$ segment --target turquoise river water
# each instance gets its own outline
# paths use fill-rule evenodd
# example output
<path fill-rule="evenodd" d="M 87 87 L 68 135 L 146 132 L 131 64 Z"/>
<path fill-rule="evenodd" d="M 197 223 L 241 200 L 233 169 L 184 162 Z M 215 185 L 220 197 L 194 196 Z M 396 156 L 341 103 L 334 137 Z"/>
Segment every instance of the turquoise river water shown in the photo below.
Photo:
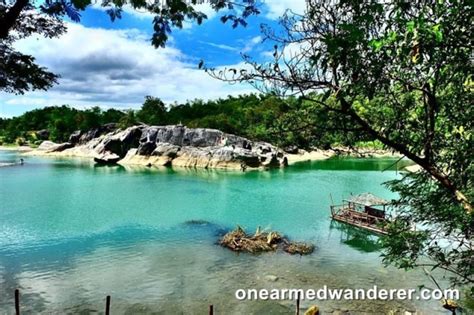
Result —
<path fill-rule="evenodd" d="M 257 172 L 233 172 L 161 168 L 97 167 L 87 160 L 25 157 L 25 165 L 0 168 L 0 314 L 14 314 L 14 289 L 20 288 L 22 309 L 25 314 L 103 314 L 106 295 L 112 295 L 111 314 L 207 314 L 208 305 L 213 303 L 216 314 L 293 314 L 295 301 L 238 301 L 233 295 L 238 288 L 320 288 L 325 285 L 331 288 L 369 288 L 375 285 L 386 288 L 415 288 L 421 284 L 433 286 L 423 274 L 383 267 L 375 237 L 332 222 L 329 217 L 330 193 L 336 202 L 351 193 L 370 192 L 389 199 L 396 197 L 381 184 L 400 175 L 393 168 L 384 170 L 395 162 L 389 159 L 338 159 L 298 164 L 287 169 Z M 257 255 L 237 254 L 216 245 L 217 238 L 237 223 L 251 231 L 259 225 L 280 231 L 292 239 L 315 243 L 316 251 L 308 256 L 291 256 L 282 252 Z M 354 314 L 383 314 L 393 310 L 400 312 L 416 310 L 423 314 L 444 314 L 436 301 L 326 301 L 302 301 L 303 308 L 316 303 L 323 310 L 323 314 L 347 310 Z M 13 151 L 0 151 L 0 162 L 18 161 L 19 155 Z M 278 276 L 278 281 L 270 281 L 269 275 Z"/>

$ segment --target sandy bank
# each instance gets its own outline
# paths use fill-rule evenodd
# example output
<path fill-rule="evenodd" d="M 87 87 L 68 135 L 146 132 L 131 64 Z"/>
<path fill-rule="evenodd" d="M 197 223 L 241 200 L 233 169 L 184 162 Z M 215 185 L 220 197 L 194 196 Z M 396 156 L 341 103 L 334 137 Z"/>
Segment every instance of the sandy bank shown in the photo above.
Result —
<path fill-rule="evenodd" d="M 295 154 L 287 154 L 288 164 L 291 165 L 298 162 L 314 161 L 327 159 L 334 156 L 335 152 L 331 150 L 314 150 L 309 152 L 304 150 L 300 150 L 301 153 Z"/>
<path fill-rule="evenodd" d="M 28 152 L 36 150 L 28 146 L 6 146 L 0 145 L 0 150 L 7 151 L 13 151 Z"/>
<path fill-rule="evenodd" d="M 82 147 L 75 147 L 63 151 L 51 152 L 51 151 L 36 149 L 31 149 L 27 151 L 22 152 L 22 154 L 27 156 L 60 157 L 69 157 L 88 158 L 92 158 L 93 154 L 92 151 L 87 150 Z"/>
<path fill-rule="evenodd" d="M 411 165 L 404 168 L 404 170 L 410 172 L 414 173 L 420 171 L 422 169 L 421 166 L 420 166 L 416 164 L 412 165 Z"/>
<path fill-rule="evenodd" d="M 327 150 L 323 150 L 317 149 L 310 151 L 300 150 L 300 153 L 296 154 L 287 154 L 288 162 L 289 165 L 299 162 L 314 161 L 327 159 L 336 156 L 343 156 L 359 158 L 399 158 L 403 156 L 399 153 L 386 150 L 380 150 L 358 149 L 356 150 L 343 147 L 336 147 L 336 148 Z"/>

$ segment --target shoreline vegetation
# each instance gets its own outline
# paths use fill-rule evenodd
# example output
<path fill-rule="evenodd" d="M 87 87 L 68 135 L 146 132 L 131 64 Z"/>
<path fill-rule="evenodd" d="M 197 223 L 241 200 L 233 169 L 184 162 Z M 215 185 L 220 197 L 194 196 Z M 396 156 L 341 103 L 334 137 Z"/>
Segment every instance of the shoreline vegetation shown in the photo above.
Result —
<path fill-rule="evenodd" d="M 314 149 L 307 151 L 300 148 L 299 153 L 293 154 L 287 154 L 288 160 L 288 165 L 292 165 L 296 163 L 303 162 L 308 162 L 328 159 L 334 157 L 338 156 L 360 158 L 400 158 L 403 156 L 398 153 L 387 150 L 381 149 L 353 148 L 345 147 L 337 147 L 330 149 Z"/>
<path fill-rule="evenodd" d="M 233 134 L 255 141 L 267 142 L 290 153 L 295 147 L 309 151 L 313 148 L 350 147 L 366 147 L 376 149 L 384 149 L 383 145 L 364 132 L 345 132 L 338 130 L 324 116 L 320 117 L 317 113 L 308 112 L 308 105 L 303 100 L 292 97 L 284 99 L 270 94 L 250 94 L 209 101 L 205 101 L 197 99 L 180 104 L 176 103 L 166 105 L 158 98 L 147 96 L 140 109 L 132 110 L 117 109 L 111 108 L 106 110 L 96 107 L 85 109 L 77 109 L 68 105 L 46 107 L 29 111 L 12 118 L 0 118 L 0 144 L 30 144 L 37 147 L 44 140 L 60 143 L 68 142 L 70 135 L 76 132 L 98 129 L 111 127 L 123 129 L 143 124 L 152 126 L 183 125 L 192 128 L 216 129 L 228 134 Z"/>
<path fill-rule="evenodd" d="M 180 104 L 165 104 L 158 98 L 148 96 L 139 110 L 101 109 L 97 107 L 82 110 L 67 106 L 52 106 L 30 111 L 14 118 L 0 118 L 0 150 L 17 150 L 11 144 L 18 144 L 17 149 L 26 155 L 94 158 L 97 163 L 145 166 L 172 166 L 242 170 L 263 169 L 286 166 L 301 162 L 324 160 L 335 156 L 366 157 L 370 158 L 383 157 L 401 158 L 399 154 L 388 151 L 382 144 L 363 132 L 342 132 L 328 126 L 325 117 L 305 115 L 303 121 L 296 121 L 287 112 L 304 110 L 307 105 L 299 98 L 283 99 L 274 95 L 251 94 L 210 101 L 195 100 Z M 166 128 L 173 126 L 172 130 L 158 131 L 160 139 L 156 140 L 153 128 Z M 182 128 L 192 143 L 182 143 Z M 219 137 L 232 137 L 226 144 L 215 139 Z M 301 128 L 312 126 L 308 132 L 301 132 Z M 170 132 L 174 141 L 169 142 Z M 175 137 L 176 132 L 181 136 Z"/>

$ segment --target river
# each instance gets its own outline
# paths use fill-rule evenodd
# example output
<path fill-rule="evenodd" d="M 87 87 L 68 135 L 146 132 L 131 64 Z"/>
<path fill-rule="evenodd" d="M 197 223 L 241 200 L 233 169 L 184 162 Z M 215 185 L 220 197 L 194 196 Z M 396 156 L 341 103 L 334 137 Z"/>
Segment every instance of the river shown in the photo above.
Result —
<path fill-rule="evenodd" d="M 208 304 L 213 304 L 216 314 L 293 314 L 294 301 L 238 301 L 233 295 L 238 288 L 320 288 L 326 285 L 331 288 L 369 288 L 375 285 L 386 288 L 415 288 L 422 284 L 434 287 L 425 275 L 417 271 L 407 272 L 383 266 L 376 237 L 332 222 L 329 217 L 330 194 L 336 203 L 351 193 L 371 192 L 387 199 L 396 198 L 382 183 L 401 175 L 392 166 L 394 159 L 335 159 L 297 164 L 286 169 L 256 172 L 231 172 L 207 170 L 110 166 L 96 167 L 90 160 L 25 157 L 25 165 L 0 167 L 0 314 L 10 314 L 14 312 L 13 295 L 15 288 L 20 288 L 22 310 L 26 312 L 52 314 L 77 313 L 86 314 L 103 312 L 106 295 L 112 295 L 111 314 L 207 314 Z M 280 231 L 292 239 L 316 244 L 316 251 L 308 256 L 293 256 L 280 252 L 258 255 L 236 254 L 215 244 L 220 234 L 238 224 L 253 232 L 258 226 Z M 302 301 L 303 308 L 315 303 L 326 313 L 348 310 L 354 314 L 363 313 L 383 314 L 391 310 L 420 312 L 424 314 L 444 314 L 437 301 Z M 20 158 L 15 151 L 0 151 L 0 162 L 14 162 Z"/>

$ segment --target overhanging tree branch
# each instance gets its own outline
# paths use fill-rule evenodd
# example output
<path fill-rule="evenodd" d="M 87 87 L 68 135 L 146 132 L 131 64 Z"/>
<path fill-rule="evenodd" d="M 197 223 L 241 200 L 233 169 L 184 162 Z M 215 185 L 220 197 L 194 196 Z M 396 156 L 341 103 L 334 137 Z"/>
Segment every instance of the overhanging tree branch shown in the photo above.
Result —
<path fill-rule="evenodd" d="M 454 199 L 458 201 L 468 213 L 472 213 L 473 208 L 466 196 L 460 191 L 456 187 L 452 181 L 444 174 L 436 168 L 436 166 L 429 162 L 430 160 L 419 156 L 413 153 L 403 144 L 395 142 L 378 132 L 356 113 L 348 102 L 341 95 L 339 99 L 342 109 L 347 108 L 347 114 L 352 118 L 368 133 L 386 145 L 396 150 L 410 159 L 424 169 L 432 176 L 445 188 L 453 195 Z"/>
<path fill-rule="evenodd" d="M 2 17 L 0 17 L 0 39 L 6 39 L 9 35 L 10 32 L 16 24 L 19 17 L 21 13 L 29 4 L 29 0 L 17 0 L 13 5 L 13 6 L 8 9 Z"/>

